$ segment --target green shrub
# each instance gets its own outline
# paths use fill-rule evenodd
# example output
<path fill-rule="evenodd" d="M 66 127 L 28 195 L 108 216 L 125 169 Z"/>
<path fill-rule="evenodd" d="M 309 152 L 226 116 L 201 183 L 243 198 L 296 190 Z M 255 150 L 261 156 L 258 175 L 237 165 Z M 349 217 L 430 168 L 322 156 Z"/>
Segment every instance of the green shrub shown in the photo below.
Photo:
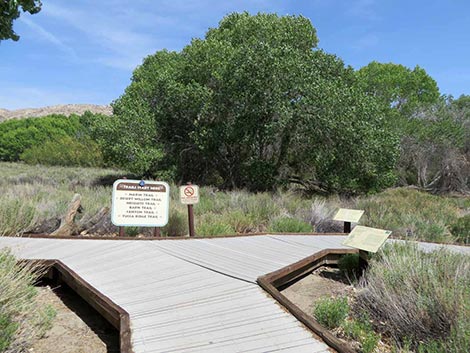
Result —
<path fill-rule="evenodd" d="M 230 235 L 235 234 L 235 230 L 229 225 L 225 223 L 218 221 L 212 221 L 214 222 L 200 224 L 196 230 L 196 235 L 201 236 L 205 236 L 226 235 Z"/>
<path fill-rule="evenodd" d="M 125 234 L 126 236 L 131 237 L 136 237 L 138 235 L 140 230 L 139 227 L 131 226 L 130 227 L 126 227 L 124 228 Z"/>
<path fill-rule="evenodd" d="M 43 334 L 46 329 L 50 327 L 51 321 L 55 315 L 55 311 L 49 306 L 38 305 L 36 300 L 37 292 L 33 285 L 41 272 L 40 268 L 27 265 L 20 265 L 9 251 L 5 249 L 0 249 L 0 352 L 23 352 L 28 350 L 33 340 Z"/>
<path fill-rule="evenodd" d="M 381 336 L 375 332 L 366 315 L 362 317 L 356 318 L 344 322 L 342 326 L 344 331 L 345 335 L 350 338 L 357 341 L 361 344 L 361 351 L 364 353 L 370 353 L 374 351 L 379 341 Z"/>
<path fill-rule="evenodd" d="M 297 219 L 288 217 L 279 217 L 281 218 L 276 218 L 269 224 L 268 229 L 269 232 L 278 233 L 305 233 L 312 232 L 312 226 L 307 223 Z"/>
<path fill-rule="evenodd" d="M 337 298 L 323 298 L 319 300 L 315 303 L 313 312 L 316 319 L 319 323 L 329 329 L 333 329 L 339 327 L 343 322 L 346 318 L 349 312 L 349 305 L 346 297 L 339 297 Z"/>
<path fill-rule="evenodd" d="M 453 223 L 451 224 L 450 229 L 451 232 L 458 242 L 466 244 L 470 244 L 470 214 L 462 217 L 458 219 Z"/>
<path fill-rule="evenodd" d="M 381 329 L 400 346 L 410 339 L 413 350 L 422 342 L 442 341 L 442 345 L 449 348 L 445 352 L 464 352 L 461 347 L 470 348 L 470 329 L 467 323 L 470 316 L 470 256 L 442 250 L 425 253 L 419 250 L 416 246 L 407 244 L 397 244 L 387 246 L 377 255 L 370 260 L 369 267 L 359 283 L 358 294 L 354 304 L 354 313 L 365 313 L 376 323 L 383 322 Z M 428 343 L 433 347 L 436 343 Z M 450 348 L 455 346 L 456 351 Z"/>
<path fill-rule="evenodd" d="M 44 141 L 57 139 L 67 136 L 76 136 L 81 126 L 78 115 L 72 115 L 68 117 L 61 115 L 51 115 L 38 118 L 13 119 L 0 123 L 0 161 L 18 161 L 22 153 L 28 149 L 40 147 L 44 144 Z"/>
<path fill-rule="evenodd" d="M 36 145 L 26 150 L 21 154 L 20 159 L 29 164 L 57 165 L 62 166 L 100 167 L 104 164 L 100 148 L 97 143 L 90 139 L 83 137 L 79 139 L 69 136 L 64 136 L 55 140 L 51 140 L 38 146 Z"/>
<path fill-rule="evenodd" d="M 168 236 L 172 237 L 181 236 L 188 234 L 188 223 L 187 214 L 172 206 L 170 209 L 169 220 L 166 226 L 162 228 L 162 234 Z"/>
<path fill-rule="evenodd" d="M 263 223 L 258 223 L 254 221 L 252 215 L 244 213 L 240 211 L 234 210 L 236 211 L 226 213 L 224 218 L 229 225 L 236 231 L 234 232 L 241 234 L 246 233 L 250 233 L 262 231 L 261 227 L 263 227 Z"/>
<path fill-rule="evenodd" d="M 13 322 L 12 318 L 5 314 L 0 313 L 0 352 L 3 352 L 9 347 L 13 340 L 14 335 L 18 328 L 19 324 L 15 322 Z"/>
<path fill-rule="evenodd" d="M 453 241 L 447 225 L 454 222 L 458 217 L 460 211 L 456 204 L 455 200 L 447 197 L 431 195 L 427 193 L 405 188 L 397 188 L 388 190 L 375 196 L 360 198 L 354 207 L 365 210 L 365 214 L 360 223 L 369 226 L 393 231 L 393 235 L 403 237 L 429 241 Z"/>
<path fill-rule="evenodd" d="M 350 278 L 357 277 L 359 269 L 359 254 L 348 254 L 344 255 L 339 259 L 338 266 L 342 273 L 343 273 Z"/>

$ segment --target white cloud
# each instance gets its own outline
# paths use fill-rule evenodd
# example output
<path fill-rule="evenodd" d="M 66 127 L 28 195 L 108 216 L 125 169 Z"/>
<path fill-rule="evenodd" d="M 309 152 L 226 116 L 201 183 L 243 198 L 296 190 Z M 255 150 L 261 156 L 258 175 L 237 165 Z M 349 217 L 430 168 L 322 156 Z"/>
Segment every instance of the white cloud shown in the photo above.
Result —
<path fill-rule="evenodd" d="M 79 8 L 77 3 L 59 2 L 52 0 L 44 3 L 42 11 L 43 15 L 81 32 L 85 36 L 79 45 L 86 48 L 89 61 L 96 62 L 115 68 L 127 70 L 135 68 L 146 56 L 164 48 L 171 50 L 180 50 L 193 37 L 203 36 L 208 26 L 216 26 L 219 20 L 229 12 L 241 11 L 245 8 L 257 11 L 267 11 L 270 5 L 272 10 L 276 5 L 269 0 L 261 0 L 229 2 L 210 0 L 193 1 L 173 0 L 147 1 L 135 0 L 131 3 L 120 0 L 90 1 L 82 1 Z"/>
<path fill-rule="evenodd" d="M 90 10 L 89 12 L 85 9 L 73 9 L 62 6 L 57 6 L 52 3 L 44 4 L 43 10 L 46 15 L 62 22 L 80 32 L 87 37 L 80 44 L 86 47 L 89 61 L 102 63 L 106 65 L 127 70 L 132 69 L 141 61 L 143 57 L 155 51 L 157 42 L 150 34 L 133 29 L 136 19 L 132 17 L 126 19 L 121 15 L 117 14 L 110 9 L 109 11 L 98 12 Z"/>
<path fill-rule="evenodd" d="M 34 22 L 26 17 L 20 17 L 20 21 L 27 25 L 31 29 L 32 29 L 39 38 L 54 45 L 64 52 L 70 55 L 75 57 L 76 55 L 73 49 L 65 44 L 55 35 L 40 25 Z"/>

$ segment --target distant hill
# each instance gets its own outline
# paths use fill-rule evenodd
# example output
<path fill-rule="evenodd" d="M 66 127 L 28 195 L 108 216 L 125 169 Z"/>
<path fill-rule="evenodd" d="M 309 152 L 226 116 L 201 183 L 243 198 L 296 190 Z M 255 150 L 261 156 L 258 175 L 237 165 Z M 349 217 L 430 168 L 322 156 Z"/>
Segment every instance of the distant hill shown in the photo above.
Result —
<path fill-rule="evenodd" d="M 79 104 L 68 104 L 64 105 L 49 106 L 38 108 L 29 108 L 14 110 L 0 109 L 0 122 L 10 119 L 16 118 L 39 117 L 48 115 L 53 114 L 59 114 L 63 115 L 68 116 L 72 114 L 82 115 L 84 112 L 89 111 L 93 113 L 99 113 L 107 115 L 112 115 L 112 110 L 111 106 L 107 105 Z"/>

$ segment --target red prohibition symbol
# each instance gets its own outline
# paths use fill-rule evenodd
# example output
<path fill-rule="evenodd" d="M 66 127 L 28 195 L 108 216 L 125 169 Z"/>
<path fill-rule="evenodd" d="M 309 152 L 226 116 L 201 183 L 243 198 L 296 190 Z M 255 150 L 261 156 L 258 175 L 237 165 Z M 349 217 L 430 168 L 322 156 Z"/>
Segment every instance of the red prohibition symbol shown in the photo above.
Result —
<path fill-rule="evenodd" d="M 187 186 L 184 190 L 184 192 L 185 196 L 190 197 L 194 195 L 194 191 L 193 187 L 189 186 Z"/>

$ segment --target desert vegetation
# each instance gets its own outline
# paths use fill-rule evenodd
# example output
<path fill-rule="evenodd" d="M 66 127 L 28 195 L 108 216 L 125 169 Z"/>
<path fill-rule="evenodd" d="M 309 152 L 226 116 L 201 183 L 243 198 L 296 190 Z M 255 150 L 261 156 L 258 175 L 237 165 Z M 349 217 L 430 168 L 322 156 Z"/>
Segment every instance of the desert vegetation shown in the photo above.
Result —
<path fill-rule="evenodd" d="M 338 207 L 360 208 L 366 211 L 361 224 L 392 230 L 395 236 L 407 239 L 419 239 L 431 241 L 468 243 L 470 202 L 469 198 L 431 195 L 425 192 L 407 188 L 391 189 L 369 196 L 343 198 L 336 195 L 324 196 L 306 196 L 297 189 L 280 189 L 276 192 L 251 193 L 243 190 L 226 191 L 211 187 L 201 187 L 201 202 L 194 207 L 196 220 L 196 234 L 203 235 L 245 234 L 255 232 L 342 232 L 342 224 L 330 220 Z M 85 225 L 103 209 L 111 206 L 111 185 L 115 180 L 124 176 L 131 178 L 136 177 L 121 170 L 90 168 L 33 166 L 22 163 L 0 163 L 0 191 L 3 195 L 0 201 L 0 235 L 14 235 L 28 232 L 41 233 L 50 233 L 59 227 L 60 220 L 66 212 L 68 205 L 76 193 L 80 194 L 83 208 L 76 219 L 79 226 Z M 173 184 L 171 188 L 170 217 L 168 225 L 162 230 L 164 236 L 182 236 L 188 233 L 186 207 L 179 202 L 179 189 Z M 109 220 L 91 231 L 81 228 L 81 232 L 96 234 L 114 234 L 118 231 Z M 128 228 L 127 235 L 149 234 L 150 230 L 142 228 Z"/>
<path fill-rule="evenodd" d="M 468 352 L 470 348 L 468 319 L 469 315 L 470 257 L 466 255 L 453 253 L 442 249 L 426 253 L 411 244 L 397 243 L 392 245 L 388 245 L 370 260 L 368 269 L 354 284 L 355 290 L 351 296 L 326 297 L 316 302 L 313 313 L 314 317 L 323 325 L 332 330 L 340 337 L 355 341 L 360 352 L 374 352 L 380 341 L 381 351 L 433 353 L 442 352 L 461 353 Z"/>
<path fill-rule="evenodd" d="M 65 116 L 61 115 L 51 115 L 37 118 L 13 119 L 0 123 L 0 161 L 24 161 L 30 164 L 36 164 L 91 167 L 103 166 L 103 160 L 101 150 L 95 141 L 91 140 L 84 130 L 78 115 Z"/>
<path fill-rule="evenodd" d="M 46 305 L 39 305 L 36 299 L 37 295 L 37 291 L 34 285 L 42 270 L 41 268 L 30 265 L 18 263 L 14 256 L 6 249 L 0 249 L 0 352 L 11 353 L 18 353 L 27 351 L 34 340 L 46 332 L 55 314 L 54 310 L 50 307 Z"/>
<path fill-rule="evenodd" d="M 201 185 L 201 202 L 195 206 L 196 233 L 203 236 L 265 232 L 340 232 L 343 226 L 330 220 L 338 207 L 364 209 L 363 225 L 391 230 L 396 238 L 470 244 L 470 96 L 453 97 L 441 94 L 435 80 L 418 66 L 412 69 L 397 64 L 373 62 L 356 71 L 337 56 L 319 49 L 316 29 L 306 17 L 245 13 L 228 14 L 202 38 L 194 39 L 179 52 L 160 50 L 144 59 L 132 74 L 131 83 L 112 104 L 113 115 L 86 112 L 80 115 L 52 115 L 0 121 L 0 236 L 12 236 L 27 233 L 50 233 L 58 228 L 71 199 L 80 194 L 81 205 L 73 235 L 116 235 L 117 229 L 110 221 L 111 184 L 120 177 L 158 179 L 171 183 L 170 220 L 162 230 L 164 236 L 187 235 L 186 207 L 178 202 L 178 185 L 190 181 Z M 356 341 L 363 352 L 373 352 L 380 343 L 395 351 L 464 353 L 470 351 L 469 327 L 470 270 L 469 257 L 441 251 L 425 253 L 412 246 L 394 245 L 387 247 L 371 260 L 369 268 L 355 285 L 355 296 L 320 299 L 313 313 L 317 320 L 343 337 Z M 33 284 L 40 270 L 19 264 L 8 250 L 0 250 L 0 351 L 14 352 L 27 350 L 30 341 L 44 330 L 53 314 L 49 309 L 36 310 Z M 7 26 L 0 38 L 18 40 L 11 23 L 19 16 L 18 3 L 5 12 Z M 356 275 L 357 258 L 348 257 L 340 265 L 351 279 Z M 40 1 L 20 2 L 24 11 L 39 12 Z M 150 229 L 127 227 L 126 236 L 149 235 Z"/>

